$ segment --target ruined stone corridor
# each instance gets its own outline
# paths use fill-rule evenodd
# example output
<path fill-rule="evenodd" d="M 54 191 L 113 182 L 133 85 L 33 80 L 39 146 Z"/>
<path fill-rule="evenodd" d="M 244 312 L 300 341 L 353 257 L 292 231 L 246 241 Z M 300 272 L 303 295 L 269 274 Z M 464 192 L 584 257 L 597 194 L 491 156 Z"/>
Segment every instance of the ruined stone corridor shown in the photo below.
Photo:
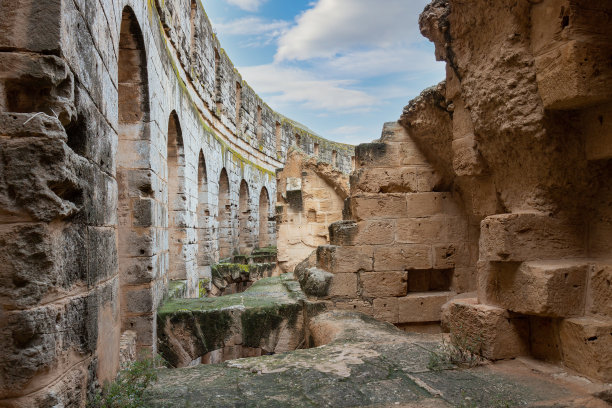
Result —
<path fill-rule="evenodd" d="M 410 101 L 397 121 L 382 124 L 379 139 L 355 146 L 331 141 L 273 110 L 243 79 L 223 48 L 200 0 L 9 0 L 0 2 L 0 347 L 0 408 L 105 407 L 91 404 L 137 362 L 164 359 L 138 407 L 606 407 L 612 401 L 612 1 L 576 0 L 433 0 L 420 15 L 420 32 L 435 45 L 435 58 L 446 63 L 446 79 Z"/>

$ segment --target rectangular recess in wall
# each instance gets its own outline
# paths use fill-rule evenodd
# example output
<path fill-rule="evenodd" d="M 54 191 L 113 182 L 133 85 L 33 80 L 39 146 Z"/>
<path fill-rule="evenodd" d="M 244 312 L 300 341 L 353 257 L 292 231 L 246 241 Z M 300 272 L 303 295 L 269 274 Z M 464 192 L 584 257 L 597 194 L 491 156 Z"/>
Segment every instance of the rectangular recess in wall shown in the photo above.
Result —
<path fill-rule="evenodd" d="M 337 167 L 338 163 L 337 156 L 337 151 L 333 150 L 332 153 L 332 165 L 335 167 Z"/>
<path fill-rule="evenodd" d="M 218 116 L 220 116 L 222 110 L 221 91 L 221 74 L 220 59 L 220 55 L 216 47 L 214 51 L 215 56 L 214 67 L 214 72 L 215 74 L 213 87 L 214 89 L 214 99 L 216 106 Z"/>
<path fill-rule="evenodd" d="M 319 150 L 320 152 L 319 145 L 318 143 L 314 143 L 314 149 L 313 147 L 314 153 L 315 156 L 319 156 Z"/>
<path fill-rule="evenodd" d="M 236 124 L 237 128 L 239 127 L 241 117 L 240 116 L 241 105 L 242 91 L 242 87 L 240 83 L 236 81 Z M 238 129 L 237 129 L 237 133 L 238 133 Z"/>
<path fill-rule="evenodd" d="M 278 154 L 282 154 L 282 131 L 281 124 L 280 122 L 276 122 L 275 127 L 276 148 L 276 150 Z"/>
<path fill-rule="evenodd" d="M 262 139 L 263 132 L 262 125 L 262 110 L 261 106 L 257 106 L 257 114 L 256 123 L 257 121 L 256 128 L 256 133 L 258 144 L 260 144 Z"/>

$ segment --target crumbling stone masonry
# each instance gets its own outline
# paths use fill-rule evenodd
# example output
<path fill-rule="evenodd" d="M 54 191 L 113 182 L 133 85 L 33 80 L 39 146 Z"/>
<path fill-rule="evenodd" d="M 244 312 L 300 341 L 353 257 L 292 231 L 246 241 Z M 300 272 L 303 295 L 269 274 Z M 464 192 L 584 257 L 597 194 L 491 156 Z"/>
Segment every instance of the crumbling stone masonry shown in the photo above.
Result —
<path fill-rule="evenodd" d="M 346 171 L 351 165 L 351 149 L 340 149 L 270 109 L 241 78 L 218 42 L 199 0 L 13 0 L 0 2 L 0 264 L 0 407 L 81 406 L 96 383 L 114 379 L 120 364 L 120 346 L 135 342 L 139 350 L 157 351 L 156 311 L 172 282 L 186 281 L 186 297 L 198 297 L 199 280 L 210 277 L 211 264 L 238 253 L 250 253 L 254 248 L 275 245 L 276 168 L 282 167 L 288 149 L 299 135 L 300 145 L 319 149 L 320 157 Z M 131 358 L 132 352 L 124 349 L 123 358 Z"/>
<path fill-rule="evenodd" d="M 295 270 L 309 295 L 326 299 L 337 307 L 355 309 L 403 326 L 442 320 L 443 328 L 490 360 L 505 359 L 525 355 L 558 362 L 590 378 L 612 381 L 612 186 L 612 3 L 576 0 L 490 1 L 434 0 L 420 17 L 421 32 L 436 44 L 436 56 L 447 63 L 447 80 L 409 103 L 397 125 L 387 125 L 381 141 L 356 147 L 357 170 L 351 175 L 351 195 L 344 221 L 330 225 L 331 245 L 318 247 L 316 259 L 307 260 Z"/>
<path fill-rule="evenodd" d="M 292 272 L 297 264 L 309 255 L 320 245 L 329 244 L 329 234 L 328 227 L 331 223 L 341 220 L 344 207 L 344 201 L 349 195 L 349 176 L 317 157 L 316 153 L 312 156 L 300 149 L 290 149 L 284 168 L 277 171 L 277 204 L 276 208 L 277 228 L 278 265 L 283 272 Z"/>

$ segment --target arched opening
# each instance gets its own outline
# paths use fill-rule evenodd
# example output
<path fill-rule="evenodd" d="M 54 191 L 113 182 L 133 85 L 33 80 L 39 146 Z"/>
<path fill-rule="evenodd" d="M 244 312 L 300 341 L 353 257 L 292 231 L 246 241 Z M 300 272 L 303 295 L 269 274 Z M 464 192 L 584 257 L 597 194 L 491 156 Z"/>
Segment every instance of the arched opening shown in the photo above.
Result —
<path fill-rule="evenodd" d="M 196 0 L 191 0 L 190 15 L 190 49 L 191 61 L 195 61 L 196 57 L 196 42 L 197 36 L 196 29 L 196 25 L 197 5 Z"/>
<path fill-rule="evenodd" d="M 282 155 L 282 131 L 281 124 L 280 122 L 276 122 L 275 126 L 275 130 L 276 146 L 277 155 Z"/>
<path fill-rule="evenodd" d="M 214 256 L 212 248 L 212 243 L 210 231 L 210 210 L 208 202 L 208 183 L 206 165 L 203 153 L 204 152 L 200 151 L 198 163 L 198 188 L 197 221 L 197 229 L 198 251 L 197 260 L 199 275 L 200 278 L 207 277 L 206 267 L 214 263 Z"/>
<path fill-rule="evenodd" d="M 259 201 L 259 240 L 258 244 L 259 248 L 263 248 L 270 245 L 269 222 L 269 212 L 270 204 L 269 195 L 267 189 L 263 187 L 260 194 Z"/>
<path fill-rule="evenodd" d="M 231 222 L 231 209 L 229 193 L 229 181 L 227 173 L 225 169 L 222 169 L 219 180 L 218 209 L 218 238 L 219 258 L 222 259 L 228 258 L 232 255 Z"/>
<path fill-rule="evenodd" d="M 155 226 L 152 220 L 152 208 L 156 198 L 152 187 L 154 174 L 151 170 L 151 164 L 142 158 L 142 143 L 149 143 L 149 100 L 145 46 L 142 32 L 132 9 L 126 6 L 122 13 L 118 61 L 118 140 L 116 162 L 116 176 L 118 192 L 117 223 L 118 263 L 120 280 L 121 332 L 128 336 L 136 335 L 137 348 L 155 349 L 155 340 L 152 336 L 154 321 L 151 312 L 143 311 L 139 305 L 128 300 L 135 294 L 152 297 L 151 292 L 155 279 L 159 274 L 153 255 L 152 243 L 138 238 L 151 236 Z M 104 366 L 109 362 L 104 359 L 99 363 L 99 370 L 106 371 L 110 368 Z M 102 330 L 100 336 L 113 336 L 112 331 Z M 110 339 L 104 339 L 104 343 L 111 344 Z"/>
<path fill-rule="evenodd" d="M 170 116 L 168 124 L 167 153 L 167 183 L 168 199 L 167 203 L 168 217 L 168 234 L 169 278 L 172 280 L 183 280 L 187 279 L 187 274 L 185 260 L 183 252 L 183 246 L 186 242 L 186 231 L 184 223 L 184 216 L 187 211 L 187 199 L 183 184 L 185 163 L 185 159 L 182 134 L 177 114 L 174 110 Z"/>
<path fill-rule="evenodd" d="M 245 180 L 242 180 L 240 185 L 239 204 L 239 250 L 240 254 L 250 254 L 252 247 L 251 231 L 250 220 L 251 212 L 249 204 L 249 197 L 248 186 Z"/>

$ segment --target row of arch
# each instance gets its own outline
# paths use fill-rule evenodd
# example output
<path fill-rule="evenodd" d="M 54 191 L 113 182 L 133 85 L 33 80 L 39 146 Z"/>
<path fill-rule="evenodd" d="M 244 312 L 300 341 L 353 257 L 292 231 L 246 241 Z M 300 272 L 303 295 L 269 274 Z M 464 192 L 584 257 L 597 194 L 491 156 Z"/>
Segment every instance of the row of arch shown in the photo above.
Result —
<path fill-rule="evenodd" d="M 248 183 L 243 178 L 240 182 L 238 206 L 231 199 L 230 178 L 223 163 L 216 186 L 209 181 L 204 150 L 199 151 L 196 175 L 197 187 L 195 209 L 187 190 L 188 175 L 183 134 L 176 110 L 169 114 L 165 157 L 166 165 L 156 169 L 152 165 L 155 144 L 152 140 L 146 51 L 142 32 L 132 9 L 126 6 L 122 14 L 118 64 L 118 148 L 117 152 L 118 216 L 119 265 L 122 294 L 149 284 L 162 276 L 168 276 L 171 280 L 198 279 L 199 270 L 236 253 L 247 254 L 252 248 L 269 246 L 272 242 L 268 222 L 270 218 L 270 197 L 265 185 L 259 191 L 259 233 L 255 234 L 257 227 L 251 213 Z M 186 269 L 190 259 L 195 262 L 198 272 L 190 275 Z M 139 310 L 130 310 L 130 302 L 126 301 L 126 315 L 139 314 Z M 162 252 L 167 241 L 167 254 Z M 127 320 L 122 317 L 124 329 Z"/>

